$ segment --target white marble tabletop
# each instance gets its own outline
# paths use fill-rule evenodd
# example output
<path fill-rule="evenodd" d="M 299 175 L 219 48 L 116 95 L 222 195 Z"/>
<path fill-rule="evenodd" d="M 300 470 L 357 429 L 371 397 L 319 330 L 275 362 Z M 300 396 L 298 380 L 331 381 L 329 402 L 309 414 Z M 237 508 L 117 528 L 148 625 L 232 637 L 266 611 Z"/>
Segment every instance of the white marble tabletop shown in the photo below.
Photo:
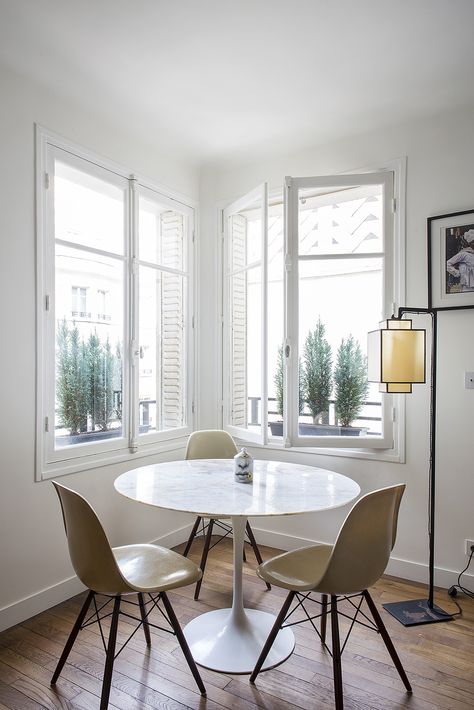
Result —
<path fill-rule="evenodd" d="M 223 459 L 209 460 L 196 460 L 173 461 L 150 465 L 131 470 L 119 476 L 114 483 L 118 492 L 134 500 L 154 506 L 209 517 L 287 515 L 335 508 L 342 506 L 356 498 L 360 491 L 358 484 L 350 478 L 325 469 L 285 462 L 254 460 L 253 484 L 244 484 L 234 480 L 234 461 Z"/>

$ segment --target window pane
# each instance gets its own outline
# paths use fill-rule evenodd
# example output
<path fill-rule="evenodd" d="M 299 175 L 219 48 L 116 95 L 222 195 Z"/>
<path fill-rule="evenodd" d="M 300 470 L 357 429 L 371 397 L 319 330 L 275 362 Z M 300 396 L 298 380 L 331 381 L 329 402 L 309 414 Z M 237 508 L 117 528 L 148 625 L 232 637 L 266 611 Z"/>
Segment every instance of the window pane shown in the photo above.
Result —
<path fill-rule="evenodd" d="M 186 279 L 182 276 L 164 272 L 154 268 L 141 266 L 139 272 L 139 417 L 140 431 L 142 435 L 186 425 L 185 398 L 186 376 L 185 341 L 184 328 Z"/>
<path fill-rule="evenodd" d="M 299 261 L 299 327 L 300 383 L 304 408 L 300 416 L 300 436 L 357 436 L 381 434 L 381 397 L 376 386 L 366 387 L 366 362 L 367 332 L 380 320 L 382 312 L 383 258 L 324 259 Z"/>
<path fill-rule="evenodd" d="M 79 249 L 56 245 L 55 307 L 56 325 L 56 372 L 55 447 L 73 446 L 122 436 L 122 402 L 124 322 L 123 318 L 124 286 L 123 264 L 121 260 L 92 254 Z M 108 310 L 104 314 L 104 304 L 101 295 L 105 293 L 110 295 Z"/>
<path fill-rule="evenodd" d="M 316 255 L 362 253 L 374 253 L 383 251 L 383 191 L 380 185 L 337 188 L 314 189 L 301 189 L 298 194 L 299 255 Z"/>
<path fill-rule="evenodd" d="M 186 232 L 186 217 L 178 211 L 172 210 L 156 201 L 149 200 L 140 195 L 139 204 L 139 259 L 143 261 L 176 269 L 181 271 L 185 270 L 185 261 L 184 240 Z"/>
<path fill-rule="evenodd" d="M 125 189 L 98 178 L 60 161 L 55 160 L 54 198 L 55 238 L 68 241 L 80 246 L 92 247 L 117 254 L 124 254 L 125 198 Z"/>
<path fill-rule="evenodd" d="M 230 278 L 230 301 L 231 327 L 229 356 L 230 384 L 230 406 L 229 419 L 231 425 L 249 429 L 259 432 L 261 427 L 261 356 L 262 327 L 261 308 L 261 266 L 239 272 Z"/>
<path fill-rule="evenodd" d="M 258 266 L 246 271 L 241 271 L 230 278 L 230 303 L 231 331 L 229 335 L 229 368 L 230 374 L 229 389 L 229 400 L 230 404 L 229 421 L 231 425 L 259 432 L 261 425 L 261 413 L 262 369 L 261 365 L 262 349 L 262 311 L 261 306 L 262 268 Z"/>
<path fill-rule="evenodd" d="M 283 430 L 283 376 L 284 360 L 283 355 L 284 323 L 283 315 L 284 311 L 284 264 L 283 251 L 284 237 L 283 204 L 269 206 L 268 225 L 268 411 L 269 433 L 274 436 L 282 436 Z"/>

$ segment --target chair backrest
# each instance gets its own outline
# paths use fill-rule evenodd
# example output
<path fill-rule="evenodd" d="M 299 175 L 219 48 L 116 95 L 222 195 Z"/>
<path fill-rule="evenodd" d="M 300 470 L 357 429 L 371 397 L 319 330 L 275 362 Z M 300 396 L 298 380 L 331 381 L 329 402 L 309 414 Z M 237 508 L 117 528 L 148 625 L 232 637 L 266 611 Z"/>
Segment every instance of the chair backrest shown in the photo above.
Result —
<path fill-rule="evenodd" d="M 77 575 L 84 585 L 95 592 L 107 594 L 117 594 L 130 590 L 120 572 L 105 532 L 94 510 L 86 500 L 76 492 L 53 481 L 55 488 L 60 500 L 71 561 Z"/>
<path fill-rule="evenodd" d="M 338 535 L 324 575 L 317 587 L 319 591 L 331 594 L 346 594 L 358 592 L 372 586 L 384 572 L 389 560 L 390 553 L 395 543 L 399 506 L 406 485 L 402 484 L 377 490 L 367 494 L 358 500 L 347 516 Z"/>
<path fill-rule="evenodd" d="M 200 430 L 192 433 L 189 437 L 186 452 L 186 459 L 229 459 L 234 457 L 237 453 L 237 448 L 233 439 L 226 431 L 220 430 Z"/>

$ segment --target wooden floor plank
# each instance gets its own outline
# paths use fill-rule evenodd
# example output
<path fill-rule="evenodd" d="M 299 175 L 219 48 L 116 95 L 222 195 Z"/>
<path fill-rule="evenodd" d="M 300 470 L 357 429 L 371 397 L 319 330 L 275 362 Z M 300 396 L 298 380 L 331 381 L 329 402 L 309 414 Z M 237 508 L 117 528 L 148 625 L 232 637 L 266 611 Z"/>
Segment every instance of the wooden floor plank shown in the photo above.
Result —
<path fill-rule="evenodd" d="M 115 661 L 109 707 L 124 710 L 183 710 L 190 708 L 197 710 L 320 710 L 332 707 L 334 701 L 331 657 L 310 625 L 298 625 L 294 627 L 296 642 L 295 651 L 285 663 L 259 675 L 255 686 L 250 685 L 247 676 L 220 674 L 201 668 L 201 673 L 208 692 L 207 698 L 201 698 L 175 637 L 164 631 L 152 629 L 152 648 L 147 648 L 140 629 Z M 459 596 L 464 613 L 453 622 L 406 628 L 382 610 L 384 620 L 413 686 L 413 696 L 407 694 L 379 635 L 363 627 L 355 627 L 342 657 L 345 710 L 472 710 L 474 706 L 474 601 Z M 98 627 L 93 624 L 81 632 L 55 688 L 50 686 L 50 679 L 84 597 L 80 595 L 0 634 L 0 710 L 30 710 L 34 708 L 95 710 L 99 707 L 104 661 L 104 653 Z M 200 613 L 230 606 L 232 601 L 232 548 L 228 539 L 214 548 L 210 553 L 199 601 L 193 599 L 193 586 L 171 592 L 169 596 L 182 626 Z M 285 590 L 274 588 L 269 592 L 255 573 L 256 562 L 250 549 L 244 567 L 244 595 L 247 607 L 277 613 L 286 595 Z M 385 576 L 374 586 L 372 593 L 378 607 L 384 602 L 426 597 L 425 586 Z M 137 623 L 125 618 L 119 625 L 118 642 L 124 642 Z M 437 590 L 436 601 L 444 610 L 455 611 L 452 602 L 443 590 Z M 199 563 L 203 541 L 196 541 L 190 556 Z M 261 547 L 264 560 L 279 552 L 271 548 Z M 107 634 L 110 622 L 108 618 L 103 625 Z M 347 629 L 347 621 L 340 624 Z"/>

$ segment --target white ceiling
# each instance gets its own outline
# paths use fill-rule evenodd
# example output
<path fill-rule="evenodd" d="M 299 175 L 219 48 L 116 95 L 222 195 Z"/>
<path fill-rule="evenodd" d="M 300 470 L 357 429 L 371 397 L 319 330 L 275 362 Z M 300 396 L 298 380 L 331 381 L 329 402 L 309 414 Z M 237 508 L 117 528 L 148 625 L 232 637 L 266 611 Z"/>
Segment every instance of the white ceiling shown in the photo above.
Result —
<path fill-rule="evenodd" d="M 0 60 L 72 99 L 92 105 L 96 111 L 145 134 L 148 142 L 167 146 L 196 164 L 236 160 L 286 152 L 425 114 L 474 103 L 474 0 L 238 0 L 0 0 Z"/>

